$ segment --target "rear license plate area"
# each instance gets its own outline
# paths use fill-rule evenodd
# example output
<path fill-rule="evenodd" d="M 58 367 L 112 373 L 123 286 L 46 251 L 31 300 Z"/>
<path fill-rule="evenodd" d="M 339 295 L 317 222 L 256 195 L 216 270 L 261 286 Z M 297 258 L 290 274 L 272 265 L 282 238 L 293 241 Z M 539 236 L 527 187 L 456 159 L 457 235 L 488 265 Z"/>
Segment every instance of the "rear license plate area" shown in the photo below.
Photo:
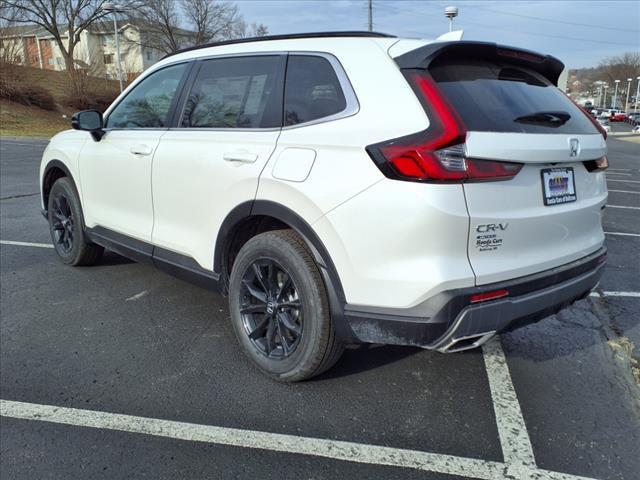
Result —
<path fill-rule="evenodd" d="M 575 186 L 574 171 L 571 166 L 566 168 L 551 168 L 541 170 L 541 174 L 544 206 L 548 206 L 574 202 L 577 198 Z"/>

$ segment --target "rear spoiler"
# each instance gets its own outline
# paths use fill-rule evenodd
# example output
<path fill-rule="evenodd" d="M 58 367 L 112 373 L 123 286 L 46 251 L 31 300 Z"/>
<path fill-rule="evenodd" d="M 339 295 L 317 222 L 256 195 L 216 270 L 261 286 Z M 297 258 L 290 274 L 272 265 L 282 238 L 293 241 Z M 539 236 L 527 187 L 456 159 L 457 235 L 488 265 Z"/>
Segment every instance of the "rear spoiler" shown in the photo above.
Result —
<path fill-rule="evenodd" d="M 564 69 L 564 64 L 558 59 L 552 56 L 512 47 L 499 45 L 494 43 L 469 41 L 452 41 L 448 42 L 437 42 L 429 44 L 406 53 L 395 58 L 396 62 L 401 69 L 415 68 L 426 69 L 436 60 L 468 59 L 507 60 L 512 64 L 526 67 L 535 71 L 542 75 L 556 86 L 561 73 Z"/>

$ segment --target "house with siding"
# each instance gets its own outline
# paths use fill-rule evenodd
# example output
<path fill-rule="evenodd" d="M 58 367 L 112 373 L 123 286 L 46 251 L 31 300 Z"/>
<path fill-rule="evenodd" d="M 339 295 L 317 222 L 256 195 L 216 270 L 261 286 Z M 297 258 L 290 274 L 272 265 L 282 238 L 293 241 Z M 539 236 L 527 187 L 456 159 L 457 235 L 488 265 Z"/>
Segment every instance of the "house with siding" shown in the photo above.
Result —
<path fill-rule="evenodd" d="M 61 51 L 52 35 L 42 27 L 35 25 L 22 25 L 0 29 L 0 56 L 4 61 L 37 68 L 60 71 L 67 68 Z M 109 79 L 117 79 L 115 40 L 113 23 L 109 21 L 95 23 L 81 33 L 79 43 L 75 46 L 74 57 L 76 68 L 85 69 L 90 75 Z M 118 26 L 122 72 L 125 80 L 130 80 L 163 57 L 164 53 L 153 47 L 152 33 L 142 25 L 126 22 Z M 177 34 L 181 46 L 193 45 L 196 33 L 181 29 Z M 68 34 L 63 33 L 62 38 L 65 43 L 68 38 Z"/>

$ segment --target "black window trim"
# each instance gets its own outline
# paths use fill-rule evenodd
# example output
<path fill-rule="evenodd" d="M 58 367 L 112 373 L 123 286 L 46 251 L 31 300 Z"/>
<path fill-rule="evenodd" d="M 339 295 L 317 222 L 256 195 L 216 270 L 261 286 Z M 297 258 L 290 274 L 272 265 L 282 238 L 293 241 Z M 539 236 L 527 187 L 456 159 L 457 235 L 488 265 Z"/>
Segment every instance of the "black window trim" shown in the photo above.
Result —
<path fill-rule="evenodd" d="M 285 68 L 286 66 L 287 52 L 281 51 L 271 51 L 259 52 L 246 52 L 204 56 L 193 59 L 194 66 L 189 73 L 189 77 L 187 81 L 184 85 L 177 106 L 171 119 L 169 131 L 209 132 L 213 131 L 228 132 L 273 132 L 281 130 L 283 121 L 282 116 L 280 122 L 280 126 L 276 127 L 240 127 L 236 128 L 228 127 L 184 127 L 180 126 L 181 121 L 187 101 L 190 95 L 196 79 L 202 65 L 205 61 L 229 58 L 254 57 L 274 56 L 279 57 L 278 74 L 277 82 L 282 90 L 281 100 L 284 101 Z"/>
<path fill-rule="evenodd" d="M 327 52 L 313 51 L 290 51 L 288 56 L 315 56 L 323 58 L 329 62 L 335 73 L 345 98 L 346 104 L 344 109 L 337 113 L 293 125 L 284 125 L 284 118 L 282 130 L 289 130 L 314 125 L 330 122 L 340 119 L 346 118 L 358 114 L 360 107 L 359 102 L 352 85 L 340 61 L 332 54 Z"/>
<path fill-rule="evenodd" d="M 165 131 L 169 129 L 175 117 L 175 110 L 187 79 L 189 78 L 194 67 L 194 59 L 187 59 L 170 63 L 162 66 L 149 72 L 133 84 L 123 97 L 119 99 L 117 103 L 113 103 L 104 114 L 104 123 L 107 124 L 110 115 L 135 89 L 138 85 L 151 76 L 167 68 L 182 64 L 186 64 L 186 68 L 176 89 L 176 93 L 173 98 L 167 116 L 167 126 L 163 127 L 139 127 L 133 128 L 125 127 L 105 127 L 104 132 L 115 131 Z"/>

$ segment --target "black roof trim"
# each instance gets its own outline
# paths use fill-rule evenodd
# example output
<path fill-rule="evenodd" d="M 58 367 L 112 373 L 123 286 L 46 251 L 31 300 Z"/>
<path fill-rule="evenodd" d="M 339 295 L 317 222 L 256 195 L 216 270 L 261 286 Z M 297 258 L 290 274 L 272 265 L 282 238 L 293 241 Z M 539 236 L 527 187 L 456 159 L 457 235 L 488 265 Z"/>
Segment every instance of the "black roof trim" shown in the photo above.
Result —
<path fill-rule="evenodd" d="M 226 45 L 264 41 L 315 38 L 342 37 L 363 37 L 386 38 L 397 38 L 396 36 L 378 32 L 360 31 L 333 31 L 329 32 L 318 32 L 274 35 L 270 35 L 258 37 L 252 37 L 216 42 L 184 48 L 173 53 L 167 55 L 162 59 L 178 54 L 190 51 L 206 48 Z"/>
<path fill-rule="evenodd" d="M 556 86 L 559 77 L 564 68 L 564 64 L 557 58 L 520 48 L 501 45 L 493 43 L 472 41 L 451 41 L 449 42 L 434 42 L 406 53 L 395 58 L 396 62 L 400 68 L 417 68 L 428 69 L 432 62 L 438 59 L 471 58 L 498 58 L 507 60 L 511 63 L 528 67 L 538 72 L 544 76 Z M 510 51 L 521 56 L 513 56 L 505 55 Z"/>

